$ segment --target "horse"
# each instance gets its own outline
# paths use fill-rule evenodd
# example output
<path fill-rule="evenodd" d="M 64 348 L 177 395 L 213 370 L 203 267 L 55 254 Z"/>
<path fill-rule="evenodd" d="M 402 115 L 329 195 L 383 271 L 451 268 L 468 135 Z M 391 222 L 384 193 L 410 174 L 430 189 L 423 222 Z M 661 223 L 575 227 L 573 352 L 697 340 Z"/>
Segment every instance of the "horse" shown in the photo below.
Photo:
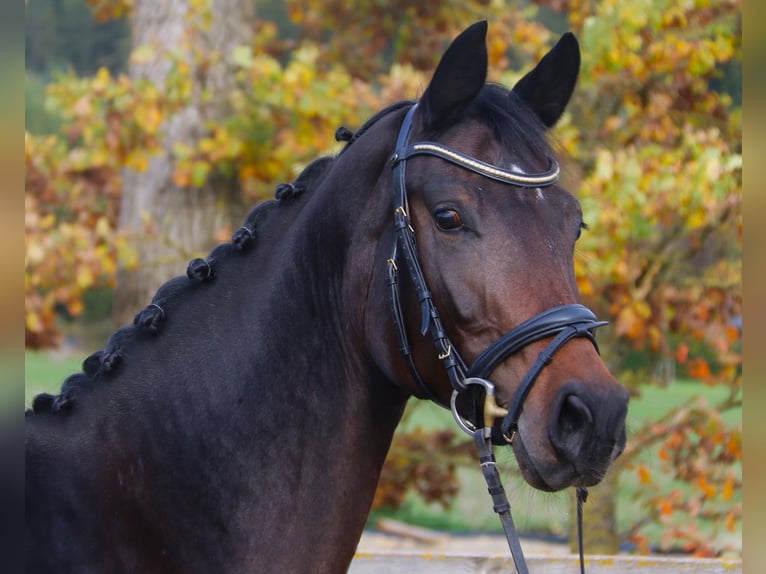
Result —
<path fill-rule="evenodd" d="M 364 527 L 393 434 L 409 398 L 433 400 L 453 410 L 462 427 L 490 429 L 493 444 L 510 445 L 526 483 L 544 491 L 597 484 L 624 447 L 627 394 L 600 359 L 593 332 L 601 323 L 579 302 L 573 264 L 575 242 L 586 225 L 578 201 L 558 184 L 559 167 L 547 135 L 565 110 L 579 74 L 579 45 L 569 32 L 511 89 L 487 82 L 486 21 L 469 26 L 447 47 L 421 97 L 387 106 L 354 132 L 339 129 L 340 152 L 312 162 L 293 183 L 278 186 L 275 198 L 254 206 L 232 238 L 159 288 L 152 301 L 62 384 L 60 393 L 37 395 L 26 417 L 26 571 L 38 573 L 269 572 L 337 573 L 347 571 Z M 494 396 L 495 414 L 482 420 L 482 405 Z"/>

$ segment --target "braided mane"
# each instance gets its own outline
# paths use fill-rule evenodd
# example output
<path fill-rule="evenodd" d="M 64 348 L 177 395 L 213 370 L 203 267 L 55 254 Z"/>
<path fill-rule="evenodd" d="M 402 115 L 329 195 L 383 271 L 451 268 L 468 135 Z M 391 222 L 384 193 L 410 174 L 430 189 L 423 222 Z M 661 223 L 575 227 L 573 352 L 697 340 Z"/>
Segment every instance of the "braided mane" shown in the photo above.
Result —
<path fill-rule="evenodd" d="M 324 156 L 312 161 L 293 182 L 276 185 L 274 198 L 255 205 L 246 216 L 241 227 L 232 234 L 231 242 L 217 245 L 205 259 L 197 258 L 189 262 L 185 276 L 176 276 L 160 286 L 149 304 L 135 315 L 133 324 L 119 328 L 111 335 L 104 349 L 94 352 L 83 360 L 82 372 L 70 375 L 63 381 L 59 394 L 41 393 L 34 397 L 31 408 L 25 414 L 63 413 L 70 411 L 74 407 L 78 394 L 101 382 L 123 362 L 124 356 L 122 349 L 127 341 L 158 336 L 167 321 L 167 305 L 198 284 L 213 281 L 216 277 L 216 269 L 220 261 L 250 252 L 257 242 L 258 231 L 266 225 L 270 214 L 281 204 L 293 201 L 315 188 L 334 162 L 334 157 Z"/>

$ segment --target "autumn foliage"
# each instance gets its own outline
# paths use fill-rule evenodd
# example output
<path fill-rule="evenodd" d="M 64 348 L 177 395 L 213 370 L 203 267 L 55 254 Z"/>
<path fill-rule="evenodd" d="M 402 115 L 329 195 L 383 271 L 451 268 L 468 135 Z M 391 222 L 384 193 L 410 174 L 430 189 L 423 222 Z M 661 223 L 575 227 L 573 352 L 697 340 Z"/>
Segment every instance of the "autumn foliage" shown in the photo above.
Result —
<path fill-rule="evenodd" d="M 632 429 L 628 450 L 618 465 L 635 474 L 648 519 L 632 526 L 630 536 L 644 551 L 652 544 L 711 556 L 730 548 L 720 531 L 736 534 L 741 515 L 741 424 L 726 423 L 722 414 L 741 409 L 741 113 L 728 93 L 711 89 L 725 65 L 741 58 L 739 1 L 668 3 L 665 10 L 645 9 L 642 2 L 602 1 L 590 13 L 570 12 L 571 25 L 579 28 L 585 56 L 580 88 L 583 95 L 571 113 L 579 132 L 564 143 L 582 170 L 578 188 L 586 222 L 591 226 L 577 246 L 576 271 L 584 302 L 613 321 L 599 342 L 611 367 L 637 396 L 646 381 L 657 381 L 655 367 L 671 361 L 679 373 L 724 389 L 725 398 L 716 405 L 702 400 L 673 409 L 644 428 Z M 660 538 L 648 535 L 650 523 L 663 525 Z M 645 358 L 639 368 L 630 363 L 637 355 Z"/>
<path fill-rule="evenodd" d="M 180 187 L 196 187 L 214 171 L 236 176 L 249 202 L 271 195 L 274 184 L 288 180 L 314 156 L 333 150 L 333 133 L 340 124 L 353 128 L 386 103 L 419 95 L 444 45 L 469 22 L 485 17 L 492 21 L 488 42 L 492 80 L 511 85 L 541 56 L 564 29 L 572 29 L 580 40 L 584 63 L 575 97 L 554 135 L 567 168 L 563 182 L 580 198 L 589 229 L 577 244 L 576 272 L 584 303 L 613 324 L 598 335 L 604 358 L 636 396 L 653 379 L 655 365 L 672 360 L 683 375 L 727 388 L 727 399 L 717 406 L 697 402 L 676 408 L 644 428 L 633 429 L 621 469 L 635 476 L 647 518 L 628 533 L 642 550 L 657 544 L 710 555 L 725 549 L 716 544 L 715 532 L 696 527 L 701 520 L 735 532 L 741 522 L 741 424 L 727 424 L 721 414 L 740 406 L 741 370 L 739 323 L 741 312 L 741 111 L 721 79 L 741 60 L 741 0 L 695 0 L 688 2 L 632 0 L 541 0 L 512 6 L 475 0 L 458 4 L 290 0 L 285 7 L 296 36 L 285 36 L 275 22 L 256 21 L 255 45 L 239 47 L 230 54 L 194 53 L 198 66 L 212 66 L 223 57 L 235 64 L 237 88 L 229 94 L 232 116 L 216 124 L 193 146 L 181 141 L 175 143 L 173 181 Z M 171 55 L 167 89 L 102 70 L 92 77 L 61 76 L 48 87 L 47 107 L 62 120 L 61 134 L 44 136 L 26 135 L 26 343 L 31 348 L 54 348 L 60 339 L 57 316 L 81 314 L 83 293 L 96 286 L 113 286 L 117 264 L 136 265 L 135 255 L 117 230 L 122 168 L 143 169 L 160 144 L 164 119 L 189 99 L 191 70 L 183 57 Z M 455 491 L 455 457 L 442 464 L 421 454 L 456 450 L 455 437 L 420 432 L 397 438 L 375 503 L 396 505 L 413 485 L 428 500 L 447 501 Z M 90 1 L 97 18 L 129 15 L 132 2 Z M 204 26 L 205 0 L 196 0 L 187 26 Z M 132 59 L 153 58 L 152 46 L 139 46 Z M 662 525 L 660 539 L 644 532 L 648 522 Z"/>
<path fill-rule="evenodd" d="M 436 432 L 428 432 L 419 427 L 409 432 L 396 433 L 384 466 L 372 508 L 388 507 L 397 508 L 403 504 L 408 493 L 414 492 L 426 502 L 439 504 L 443 507 L 447 507 L 459 491 L 460 485 L 456 475 L 456 468 L 473 463 L 474 452 L 473 443 L 465 441 L 463 436 L 450 429 L 441 430 Z"/>

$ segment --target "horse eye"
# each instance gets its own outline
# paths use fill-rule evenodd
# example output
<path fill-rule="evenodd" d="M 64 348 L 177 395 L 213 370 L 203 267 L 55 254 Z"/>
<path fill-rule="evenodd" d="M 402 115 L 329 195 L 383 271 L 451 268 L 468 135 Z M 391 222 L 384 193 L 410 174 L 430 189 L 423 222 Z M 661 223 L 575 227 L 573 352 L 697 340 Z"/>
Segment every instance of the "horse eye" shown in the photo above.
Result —
<path fill-rule="evenodd" d="M 442 209 L 435 212 L 434 215 L 438 228 L 443 231 L 450 231 L 459 229 L 463 227 L 463 222 L 458 212 L 452 209 Z"/>

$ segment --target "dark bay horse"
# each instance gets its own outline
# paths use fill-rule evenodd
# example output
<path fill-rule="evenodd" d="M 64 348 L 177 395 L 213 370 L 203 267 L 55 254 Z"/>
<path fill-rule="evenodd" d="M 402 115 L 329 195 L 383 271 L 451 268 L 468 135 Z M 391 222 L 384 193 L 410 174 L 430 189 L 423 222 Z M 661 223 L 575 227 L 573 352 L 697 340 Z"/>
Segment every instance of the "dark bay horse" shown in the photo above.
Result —
<path fill-rule="evenodd" d="M 66 379 L 58 395 L 39 395 L 26 418 L 27 571 L 31 572 L 84 573 L 343 572 L 348 568 L 364 525 L 392 435 L 411 395 L 453 405 L 463 425 L 481 425 L 476 388 L 463 384 L 467 376 L 491 378 L 503 415 L 492 421 L 494 441 L 509 440 L 524 477 L 531 486 L 547 491 L 596 484 L 624 446 L 627 394 L 606 369 L 594 345 L 592 330 L 600 324 L 579 304 L 573 269 L 574 244 L 584 225 L 578 201 L 557 185 L 558 168 L 545 133 L 560 117 L 572 93 L 579 70 L 579 47 L 569 33 L 511 91 L 487 83 L 486 22 L 470 26 L 447 49 L 421 99 L 387 107 L 359 129 L 336 157 L 318 159 L 292 184 L 280 186 L 275 199 L 255 207 L 229 242 L 190 264 L 186 275 L 168 281 L 131 325 L 114 332 L 104 349 L 85 358 L 82 371 Z"/>

